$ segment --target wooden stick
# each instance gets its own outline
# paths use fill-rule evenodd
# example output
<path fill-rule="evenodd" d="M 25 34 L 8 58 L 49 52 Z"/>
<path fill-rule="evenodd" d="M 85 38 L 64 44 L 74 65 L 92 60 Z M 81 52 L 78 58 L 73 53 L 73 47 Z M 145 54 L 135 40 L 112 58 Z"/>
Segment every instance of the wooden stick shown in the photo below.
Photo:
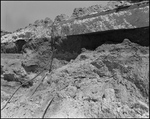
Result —
<path fill-rule="evenodd" d="M 42 73 L 43 73 L 45 69 L 42 70 L 42 71 L 33 78 L 30 80 L 26 82 L 25 82 L 19 86 L 11 96 L 7 102 L 6 103 L 1 110 L 3 110 L 7 105 L 15 94 L 21 87 L 23 85 L 27 83 L 32 80 L 33 80 L 37 77 Z M 50 58 L 51 58 L 50 65 L 49 73 L 51 71 L 52 67 L 52 62 L 53 56 L 53 52 L 52 50 L 52 54 Z M 36 88 L 37 89 L 39 86 Z M 49 63 L 48 62 L 48 64 L 49 64 Z M 45 78 L 45 77 L 44 76 L 44 78 Z M 43 78 L 43 80 L 44 80 L 44 79 Z"/>
<path fill-rule="evenodd" d="M 50 64 L 49 74 L 50 73 L 52 69 L 52 65 L 54 50 L 54 46 L 55 40 L 54 42 L 55 37 L 54 32 L 54 24 L 53 22 L 51 35 L 52 45 L 51 43 L 52 50 L 52 52 Z M 42 71 L 33 78 L 30 80 L 26 82 L 25 82 L 19 86 L 11 96 L 7 102 L 6 103 L 1 110 L 3 110 L 7 105 L 15 94 L 21 87 L 23 85 L 27 83 L 32 80 L 33 80 L 42 73 L 44 72 L 44 68 Z M 36 88 L 34 92 L 35 92 L 37 88 L 38 88 L 41 83 L 36 87 Z M 45 77 L 41 80 L 43 81 L 46 76 L 43 76 Z M 52 97 L 52 99 L 50 102 L 51 105 L 51 102 L 53 99 Z M 48 64 L 49 64 L 49 63 L 48 62 Z"/>
<path fill-rule="evenodd" d="M 23 85 L 27 83 L 28 83 L 28 82 L 33 80 L 37 77 L 42 73 L 45 71 L 43 70 L 33 78 L 30 80 L 26 82 L 25 82 L 19 86 L 11 96 L 7 102 L 6 103 L 1 110 L 3 110 L 7 105 L 15 94 L 22 86 Z"/>
<path fill-rule="evenodd" d="M 42 113 L 42 117 L 43 119 L 49 107 L 53 101 L 55 97 L 54 95 L 51 100 L 49 100 L 48 104 L 45 109 L 43 115 Z"/>
<path fill-rule="evenodd" d="M 44 76 L 40 82 L 34 90 L 32 94 L 31 95 L 31 96 L 34 95 L 34 94 L 43 81 L 47 75 L 48 74 L 44 75 Z"/>

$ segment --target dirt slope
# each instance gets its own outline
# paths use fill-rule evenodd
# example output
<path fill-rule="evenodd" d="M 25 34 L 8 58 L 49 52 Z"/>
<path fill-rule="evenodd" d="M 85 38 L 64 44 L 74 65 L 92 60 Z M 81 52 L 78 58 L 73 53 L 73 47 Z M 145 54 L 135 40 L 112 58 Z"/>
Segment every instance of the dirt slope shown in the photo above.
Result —
<path fill-rule="evenodd" d="M 16 94 L 12 100 L 5 109 L 1 111 L 2 117 L 12 118 L 13 117 L 22 117 L 26 118 L 37 117 L 42 117 L 43 112 L 47 104 L 50 99 L 54 98 L 50 106 L 45 115 L 45 117 L 67 117 L 102 118 L 110 117 L 119 118 L 132 117 L 136 118 L 139 117 L 149 117 L 149 52 L 149 47 L 143 47 L 131 42 L 126 39 L 123 43 L 115 45 L 113 44 L 104 44 L 96 49 L 95 51 L 90 51 L 86 50 L 82 53 L 74 60 L 63 66 L 52 71 L 52 74 L 49 74 L 44 81 L 37 90 L 33 96 L 32 93 L 34 89 L 38 82 L 34 82 L 32 87 L 27 88 L 23 88 Z M 11 94 L 2 89 L 2 95 L 1 105 L 3 106 L 10 95 Z M 41 80 L 40 75 L 37 80 Z"/>

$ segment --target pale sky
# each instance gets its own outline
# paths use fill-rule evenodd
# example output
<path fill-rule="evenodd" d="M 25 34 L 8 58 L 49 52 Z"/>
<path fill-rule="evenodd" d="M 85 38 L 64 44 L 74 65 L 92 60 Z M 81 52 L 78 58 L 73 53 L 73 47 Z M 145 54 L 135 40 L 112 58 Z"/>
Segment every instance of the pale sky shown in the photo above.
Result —
<path fill-rule="evenodd" d="M 73 13 L 74 8 L 83 7 L 88 7 L 92 5 L 100 4 L 102 5 L 106 5 L 107 1 L 1 1 L 1 28 L 2 30 L 11 31 L 11 32 L 16 30 L 20 28 L 23 28 L 29 25 L 30 23 L 34 23 L 34 21 L 44 19 L 47 17 L 51 18 L 53 21 L 56 16 L 61 14 L 65 14 L 69 16 Z"/>

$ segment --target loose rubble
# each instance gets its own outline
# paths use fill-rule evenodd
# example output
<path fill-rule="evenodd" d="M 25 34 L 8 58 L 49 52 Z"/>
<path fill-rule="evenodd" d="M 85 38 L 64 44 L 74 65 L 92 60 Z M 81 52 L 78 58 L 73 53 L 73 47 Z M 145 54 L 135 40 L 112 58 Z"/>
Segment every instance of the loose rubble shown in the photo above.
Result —
<path fill-rule="evenodd" d="M 46 114 L 45 117 L 61 117 L 68 118 L 70 117 L 91 118 L 148 118 L 149 116 L 149 51 L 149 47 L 143 47 L 131 42 L 126 38 L 123 43 L 119 44 L 104 44 L 100 46 L 94 51 L 84 50 L 76 59 L 71 61 L 67 64 L 63 66 L 52 71 L 52 73 L 47 76 L 43 83 L 38 89 L 32 97 L 30 97 L 30 91 L 34 88 L 35 84 L 31 87 L 27 88 L 22 95 L 18 94 L 13 99 L 8 105 L 2 112 L 2 117 L 12 118 L 13 117 L 24 117 L 29 118 L 36 117 L 40 117 L 42 113 L 45 108 L 47 102 L 56 94 L 53 101 Z M 6 101 L 8 96 L 6 96 L 1 103 L 3 106 Z M 3 95 L 9 95 L 5 91 L 1 91 Z"/>
<path fill-rule="evenodd" d="M 149 1 L 135 1 L 130 0 L 126 1 L 110 1 L 106 6 L 94 5 L 87 8 L 75 8 L 71 17 L 64 14 L 56 16 L 54 22 L 49 18 L 38 20 L 24 28 L 21 28 L 11 33 L 1 30 L 1 117 L 4 118 L 82 118 L 149 118 L 149 33 Z M 53 61 L 51 66 L 49 65 L 49 61 Z M 50 73 L 49 71 L 50 66 L 52 70 Z"/>

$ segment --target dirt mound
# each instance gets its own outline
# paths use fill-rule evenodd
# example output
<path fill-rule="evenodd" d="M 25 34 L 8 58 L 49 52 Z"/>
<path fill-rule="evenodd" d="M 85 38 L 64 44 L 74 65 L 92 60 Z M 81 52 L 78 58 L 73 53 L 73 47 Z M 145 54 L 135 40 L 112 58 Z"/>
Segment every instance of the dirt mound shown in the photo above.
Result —
<path fill-rule="evenodd" d="M 24 59 L 22 61 L 22 65 L 27 72 L 37 72 L 44 68 L 46 70 L 48 70 L 50 66 L 46 64 L 51 61 L 52 50 L 51 39 L 47 38 L 37 38 L 35 39 L 34 39 L 30 42 L 24 47 L 24 51 L 23 53 Z M 68 61 L 61 59 L 63 60 L 59 60 L 55 58 L 53 64 L 54 62 L 53 69 L 55 69 L 66 64 Z M 56 57 L 55 55 L 54 57 Z M 61 57 L 60 55 L 59 57 Z M 56 53 L 55 54 L 56 56 Z"/>
<path fill-rule="evenodd" d="M 27 73 L 21 65 L 21 61 L 22 61 L 21 57 L 23 57 L 19 54 L 7 54 L 9 55 L 2 54 L 1 63 L 1 74 L 2 80 L 1 78 L 2 83 L 3 81 L 2 86 L 4 82 L 4 86 L 6 84 L 10 85 L 9 84 L 11 85 L 12 82 L 13 85 L 12 86 L 16 87 L 18 84 L 22 84 L 23 82 L 28 81 L 29 78 Z M 30 86 L 33 84 L 28 85 Z"/>
<path fill-rule="evenodd" d="M 36 83 L 31 87 L 25 90 L 22 96 L 19 92 L 12 100 L 8 105 L 2 112 L 2 117 L 22 117 L 26 118 L 37 117 L 42 117 L 43 114 L 49 101 L 52 100 L 50 105 L 44 117 L 62 117 L 66 118 L 71 117 L 98 118 L 128 118 L 149 117 L 149 52 L 149 47 L 144 47 L 131 42 L 126 39 L 123 43 L 119 44 L 104 44 L 96 49 L 95 51 L 84 50 L 75 60 L 71 60 L 68 64 L 53 70 L 46 78 L 33 95 L 32 94 L 38 83 Z M 3 98 L 2 105 L 6 103 L 7 98 Z M 4 93 L 8 94 L 4 91 L 2 92 Z"/>

